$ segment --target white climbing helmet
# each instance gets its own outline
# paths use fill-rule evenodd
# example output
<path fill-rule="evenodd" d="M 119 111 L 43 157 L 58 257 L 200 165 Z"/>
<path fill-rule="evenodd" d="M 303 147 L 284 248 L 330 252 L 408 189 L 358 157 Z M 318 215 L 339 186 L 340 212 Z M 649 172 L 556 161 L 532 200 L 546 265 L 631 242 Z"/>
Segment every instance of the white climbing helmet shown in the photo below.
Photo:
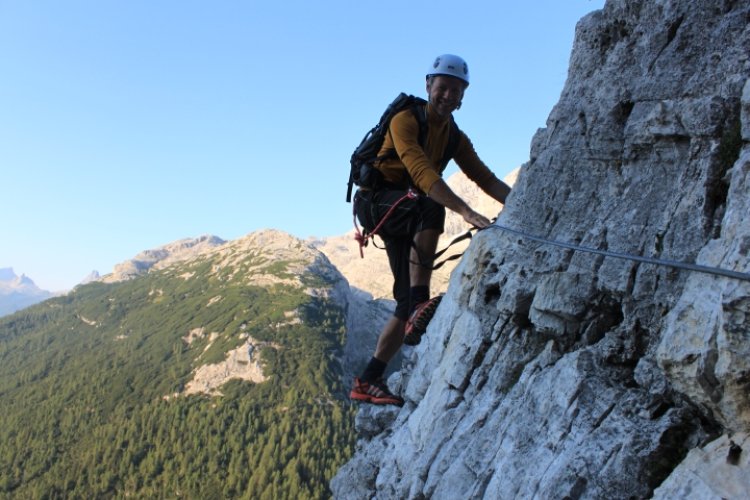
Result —
<path fill-rule="evenodd" d="M 469 76 L 468 65 L 461 57 L 450 54 L 443 54 L 436 58 L 428 71 L 427 77 L 438 75 L 446 75 L 458 78 L 469 84 Z"/>

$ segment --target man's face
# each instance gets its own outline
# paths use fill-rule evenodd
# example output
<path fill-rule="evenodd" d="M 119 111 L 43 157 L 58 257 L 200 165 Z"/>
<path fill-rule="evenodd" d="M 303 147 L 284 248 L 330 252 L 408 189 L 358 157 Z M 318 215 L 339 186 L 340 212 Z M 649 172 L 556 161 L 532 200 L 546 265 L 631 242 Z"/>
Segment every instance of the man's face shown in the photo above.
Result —
<path fill-rule="evenodd" d="M 452 112 L 458 108 L 461 103 L 465 89 L 467 85 L 465 82 L 455 77 L 443 75 L 438 75 L 427 80 L 427 91 L 430 103 L 439 115 L 443 117 L 448 117 Z"/>

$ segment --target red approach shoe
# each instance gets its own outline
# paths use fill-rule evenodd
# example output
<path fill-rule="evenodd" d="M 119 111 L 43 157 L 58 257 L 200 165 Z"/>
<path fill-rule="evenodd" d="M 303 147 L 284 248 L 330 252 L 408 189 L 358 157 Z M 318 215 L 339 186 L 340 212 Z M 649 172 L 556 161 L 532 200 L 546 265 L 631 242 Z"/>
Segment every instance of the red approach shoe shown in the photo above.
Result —
<path fill-rule="evenodd" d="M 426 330 L 427 326 L 434 315 L 437 308 L 443 296 L 440 295 L 418 305 L 412 313 L 406 323 L 405 332 L 404 344 L 412 346 L 419 344 L 422 336 Z"/>
<path fill-rule="evenodd" d="M 391 393 L 388 389 L 385 383 L 380 380 L 373 382 L 363 381 L 355 377 L 354 382 L 354 386 L 350 393 L 350 399 L 381 405 L 385 405 L 389 404 L 399 406 L 403 406 L 405 400 Z"/>

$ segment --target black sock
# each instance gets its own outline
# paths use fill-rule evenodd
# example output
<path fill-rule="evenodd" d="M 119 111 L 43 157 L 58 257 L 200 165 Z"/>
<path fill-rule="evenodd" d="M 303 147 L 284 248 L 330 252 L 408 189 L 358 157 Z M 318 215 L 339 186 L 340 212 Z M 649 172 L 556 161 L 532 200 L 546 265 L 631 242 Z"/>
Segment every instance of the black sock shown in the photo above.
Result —
<path fill-rule="evenodd" d="M 429 286 L 412 286 L 410 289 L 410 315 L 416 308 L 416 306 L 420 304 L 429 300 Z"/>
<path fill-rule="evenodd" d="M 374 357 L 372 357 L 370 361 L 366 367 L 360 378 L 364 381 L 373 382 L 382 377 L 388 364 Z"/>

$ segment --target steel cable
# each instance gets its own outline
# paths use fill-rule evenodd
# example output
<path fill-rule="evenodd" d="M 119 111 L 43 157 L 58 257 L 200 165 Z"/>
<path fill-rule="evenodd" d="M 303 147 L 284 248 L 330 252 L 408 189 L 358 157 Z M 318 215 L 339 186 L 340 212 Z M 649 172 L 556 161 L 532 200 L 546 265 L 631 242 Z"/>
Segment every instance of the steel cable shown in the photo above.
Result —
<path fill-rule="evenodd" d="M 579 251 L 587 252 L 605 256 L 661 266 L 665 266 L 675 268 L 711 274 L 722 276 L 745 281 L 750 281 L 750 274 L 722 268 L 695 264 L 670 260 L 645 257 L 631 254 L 607 251 L 544 238 L 494 223 L 485 229 L 495 228 L 510 233 L 535 241 L 542 243 Z"/>

